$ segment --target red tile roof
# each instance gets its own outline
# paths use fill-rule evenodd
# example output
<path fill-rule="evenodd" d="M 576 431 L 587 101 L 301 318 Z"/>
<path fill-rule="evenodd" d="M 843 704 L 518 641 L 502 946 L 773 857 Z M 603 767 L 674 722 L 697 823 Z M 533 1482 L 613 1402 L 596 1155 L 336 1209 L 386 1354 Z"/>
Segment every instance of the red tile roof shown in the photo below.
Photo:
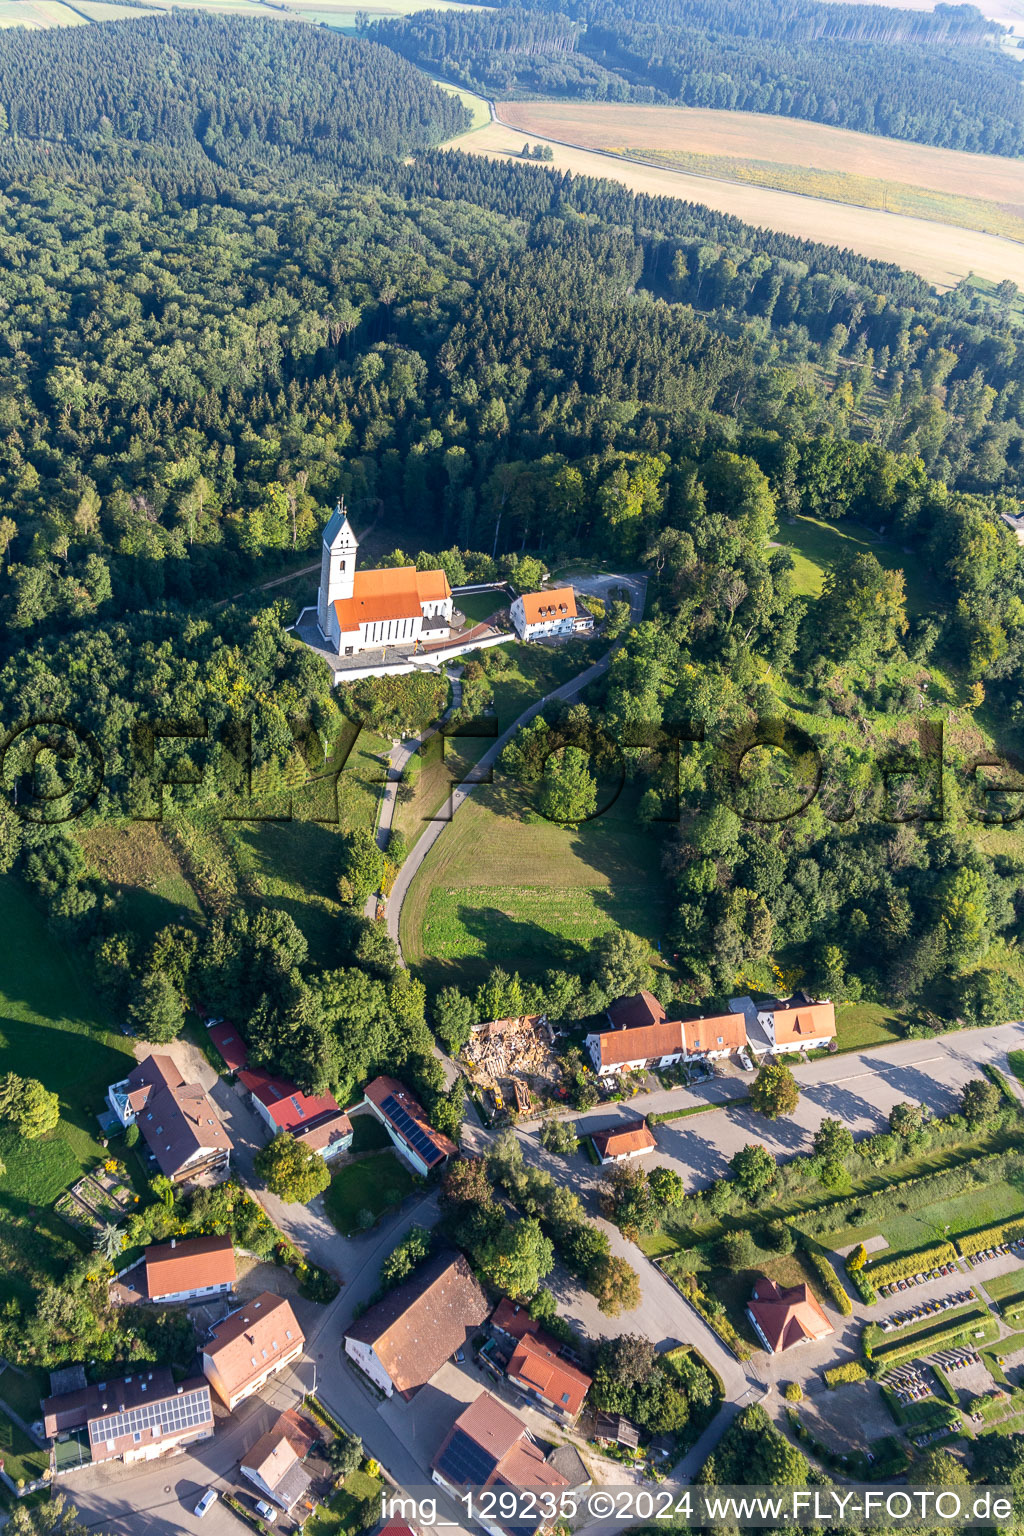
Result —
<path fill-rule="evenodd" d="M 507 1368 L 507 1375 L 533 1389 L 543 1400 L 573 1419 L 578 1415 L 593 1379 L 561 1356 L 556 1342 L 542 1333 L 535 1336 L 527 1334 L 519 1341 Z"/>
<path fill-rule="evenodd" d="M 353 581 L 353 596 L 335 600 L 334 605 L 341 633 L 355 632 L 361 624 L 397 619 L 421 617 L 423 602 L 445 601 L 452 594 L 445 572 L 439 570 L 419 572 L 413 566 L 378 570 L 356 571 Z"/>
<path fill-rule="evenodd" d="M 773 1011 L 776 1045 L 792 1044 L 799 1045 L 809 1040 L 836 1037 L 836 1027 L 834 1005 L 830 1002 L 821 1002 L 805 1005 L 792 1005 L 776 1007 Z"/>
<path fill-rule="evenodd" d="M 267 1109 L 278 1131 L 292 1131 L 305 1126 L 327 1114 L 334 1115 L 341 1113 L 340 1108 L 332 1095 L 309 1096 L 290 1081 L 273 1076 L 263 1068 L 245 1068 L 238 1073 L 239 1080 Z"/>
<path fill-rule="evenodd" d="M 457 1153 L 458 1149 L 448 1137 L 431 1126 L 420 1104 L 402 1083 L 388 1076 L 380 1076 L 367 1085 L 365 1092 L 366 1099 L 378 1109 L 402 1140 L 411 1145 L 405 1132 L 390 1110 L 383 1108 L 388 1099 L 394 1100 L 399 1111 L 404 1111 L 415 1124 L 416 1128 L 434 1148 L 434 1159 L 427 1157 L 425 1153 L 416 1149 L 427 1165 L 432 1167 L 444 1159 Z"/>
<path fill-rule="evenodd" d="M 756 1281 L 749 1308 L 766 1340 L 776 1353 L 805 1340 L 818 1341 L 835 1331 L 806 1283 L 782 1290 L 774 1281 L 762 1276 Z"/>
<path fill-rule="evenodd" d="M 527 624 L 541 624 L 570 617 L 576 618 L 577 610 L 574 592 L 571 585 L 542 592 L 522 594 L 521 598 L 523 607 L 524 619 Z"/>
<path fill-rule="evenodd" d="M 346 1336 L 372 1346 L 377 1358 L 400 1393 L 409 1396 L 425 1384 L 457 1350 L 463 1349 L 487 1316 L 488 1301 L 463 1255 L 446 1251 L 421 1265 L 407 1282 L 396 1288 L 349 1326 Z"/>
<path fill-rule="evenodd" d="M 465 1458 L 455 1454 L 446 1465 L 446 1451 L 461 1434 L 479 1447 L 490 1463 L 490 1468 L 482 1483 L 483 1487 L 501 1485 L 517 1489 L 567 1488 L 568 1480 L 547 1461 L 542 1450 L 528 1435 L 526 1427 L 518 1417 L 485 1390 L 458 1417 L 442 1443 L 432 1464 L 452 1486 L 469 1486 L 469 1479 L 457 1469 L 466 1467 Z"/>
<path fill-rule="evenodd" d="M 493 1326 L 518 1340 L 527 1334 L 535 1334 L 540 1331 L 540 1324 L 531 1318 L 525 1307 L 503 1296 L 492 1314 L 490 1320 Z"/>
<path fill-rule="evenodd" d="M 639 993 L 619 998 L 608 1007 L 607 1015 L 614 1029 L 635 1028 L 658 1024 L 665 1020 L 666 1014 L 665 1010 L 654 996 L 643 988 Z"/>
<path fill-rule="evenodd" d="M 221 1056 L 229 1070 L 236 1072 L 247 1064 L 247 1046 L 234 1025 L 225 1021 L 208 1028 L 209 1037 Z"/>
<path fill-rule="evenodd" d="M 648 1125 L 646 1120 L 638 1120 L 592 1133 L 592 1139 L 599 1154 L 605 1158 L 654 1150 L 657 1144 L 656 1140 Z"/>
<path fill-rule="evenodd" d="M 602 1066 L 612 1066 L 682 1053 L 692 1054 L 742 1049 L 746 1044 L 746 1027 L 742 1014 L 729 1014 L 701 1019 L 681 1021 L 664 1021 L 638 1027 L 613 1029 L 598 1036 Z"/>
<path fill-rule="evenodd" d="M 147 1293 L 150 1300 L 157 1300 L 163 1296 L 220 1285 L 233 1285 L 236 1278 L 236 1266 L 232 1237 L 215 1235 L 183 1240 L 172 1239 L 169 1243 L 147 1247 L 145 1254 Z"/>
<path fill-rule="evenodd" d="M 272 1293 L 263 1292 L 214 1326 L 204 1347 L 204 1355 L 212 1364 L 229 1396 L 233 1398 L 249 1384 L 267 1373 L 276 1362 L 304 1344 L 304 1336 L 288 1301 Z"/>

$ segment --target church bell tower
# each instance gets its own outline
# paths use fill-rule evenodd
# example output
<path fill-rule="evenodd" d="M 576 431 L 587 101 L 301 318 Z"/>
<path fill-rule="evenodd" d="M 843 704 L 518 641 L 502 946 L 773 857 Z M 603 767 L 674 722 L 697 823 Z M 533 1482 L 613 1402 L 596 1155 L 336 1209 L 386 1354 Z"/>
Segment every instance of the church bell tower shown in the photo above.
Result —
<path fill-rule="evenodd" d="M 317 610 L 319 627 L 326 637 L 328 631 L 328 616 L 332 603 L 353 596 L 358 543 L 350 525 L 342 498 L 338 503 L 324 531 L 322 545 L 321 571 Z"/>

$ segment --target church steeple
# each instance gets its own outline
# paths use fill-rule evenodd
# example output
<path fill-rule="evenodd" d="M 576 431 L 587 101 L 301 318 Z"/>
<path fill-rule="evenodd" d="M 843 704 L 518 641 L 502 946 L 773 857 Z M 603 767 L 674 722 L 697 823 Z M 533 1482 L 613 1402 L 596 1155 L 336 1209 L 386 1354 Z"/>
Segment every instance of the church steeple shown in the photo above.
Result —
<path fill-rule="evenodd" d="M 324 530 L 323 535 L 320 586 L 318 594 L 318 620 L 322 633 L 327 634 L 327 618 L 331 605 L 338 600 L 353 596 L 358 543 L 348 518 L 343 499 L 341 497 Z"/>

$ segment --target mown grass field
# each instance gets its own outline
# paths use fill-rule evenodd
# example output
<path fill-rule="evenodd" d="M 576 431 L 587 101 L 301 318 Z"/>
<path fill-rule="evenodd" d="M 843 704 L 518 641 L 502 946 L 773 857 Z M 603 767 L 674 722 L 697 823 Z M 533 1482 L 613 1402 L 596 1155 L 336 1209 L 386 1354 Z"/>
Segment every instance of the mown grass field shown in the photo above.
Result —
<path fill-rule="evenodd" d="M 840 1050 L 862 1049 L 904 1038 L 898 1013 L 875 1002 L 839 1004 L 836 1010 L 837 1039 Z"/>
<path fill-rule="evenodd" d="M 526 814 L 518 791 L 496 784 L 479 788 L 429 852 L 402 905 L 401 937 L 406 959 L 435 985 L 451 981 L 476 982 L 496 963 L 529 975 L 552 966 L 581 966 L 592 940 L 615 926 L 629 929 L 655 942 L 662 938 L 668 918 L 660 882 L 651 877 L 658 860 L 658 845 L 621 804 L 577 828 L 564 828 Z"/>
<path fill-rule="evenodd" d="M 826 568 L 831 561 L 867 550 L 887 569 L 904 573 L 908 613 L 912 615 L 930 610 L 926 579 L 913 557 L 872 535 L 869 530 L 859 530 L 847 523 L 843 525 L 829 523 L 809 516 L 800 516 L 781 521 L 775 542 L 792 553 L 795 567 L 793 574 L 794 589 L 798 595 L 817 597 L 821 592 Z"/>
<path fill-rule="evenodd" d="M 373 1225 L 386 1211 L 399 1204 L 416 1188 L 417 1182 L 414 1175 L 393 1151 L 384 1151 L 345 1165 L 335 1174 L 324 1196 L 325 1208 L 330 1219 L 341 1233 L 349 1235 Z M 364 1212 L 373 1220 L 363 1221 Z"/>
<path fill-rule="evenodd" d="M 828 1242 L 832 1247 L 844 1247 L 880 1234 L 887 1239 L 888 1248 L 872 1254 L 872 1258 L 885 1258 L 911 1252 L 937 1242 L 954 1239 L 959 1235 L 1024 1214 L 1024 1190 L 1009 1182 L 1001 1180 L 982 1190 L 973 1190 L 965 1195 L 925 1205 L 918 1210 L 899 1213 L 876 1222 L 842 1228 L 829 1235 Z"/>

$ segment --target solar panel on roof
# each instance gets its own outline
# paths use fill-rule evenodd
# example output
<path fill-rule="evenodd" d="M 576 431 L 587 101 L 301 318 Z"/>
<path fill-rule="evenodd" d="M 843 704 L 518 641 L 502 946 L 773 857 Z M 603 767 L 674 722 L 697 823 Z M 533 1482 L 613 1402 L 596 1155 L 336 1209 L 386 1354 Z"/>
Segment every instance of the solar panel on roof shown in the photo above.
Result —
<path fill-rule="evenodd" d="M 407 1142 L 429 1165 L 440 1160 L 442 1155 L 431 1138 L 401 1105 L 393 1095 L 389 1095 L 382 1101 L 381 1109 L 391 1120 L 394 1126 Z"/>
<path fill-rule="evenodd" d="M 469 1485 L 482 1486 L 497 1465 L 497 1460 L 467 1434 L 464 1430 L 457 1428 L 438 1461 L 438 1468 L 450 1482 L 465 1486 Z"/>

